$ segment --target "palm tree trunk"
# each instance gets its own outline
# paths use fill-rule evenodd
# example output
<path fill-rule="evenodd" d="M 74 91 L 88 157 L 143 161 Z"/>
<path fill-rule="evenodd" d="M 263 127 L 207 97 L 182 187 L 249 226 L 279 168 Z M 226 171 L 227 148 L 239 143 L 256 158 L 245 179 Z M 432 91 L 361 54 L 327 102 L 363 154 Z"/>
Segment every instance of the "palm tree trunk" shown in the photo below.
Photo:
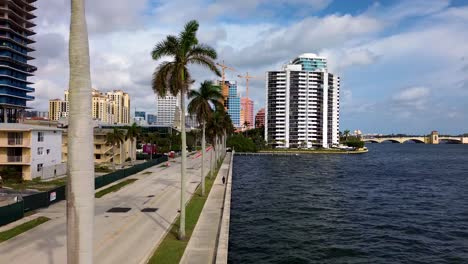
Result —
<path fill-rule="evenodd" d="M 116 171 L 115 156 L 115 144 L 113 144 L 112 147 L 112 157 L 113 171 Z"/>
<path fill-rule="evenodd" d="M 70 78 L 69 82 L 70 100 L 70 106 L 68 142 L 68 167 L 69 179 L 67 183 L 67 263 L 71 264 L 92 263 L 94 243 L 93 239 L 94 221 L 94 164 L 93 131 L 91 119 L 91 85 L 88 36 L 85 13 L 85 0 L 71 0 L 71 17 L 69 47 Z"/>
<path fill-rule="evenodd" d="M 133 137 L 130 141 L 131 146 L 130 147 L 130 155 L 131 163 L 132 167 L 134 165 L 133 146 Z"/>
<path fill-rule="evenodd" d="M 214 173 L 213 168 L 213 157 L 214 147 L 212 144 L 212 148 L 210 152 L 210 179 L 212 179 Z"/>
<path fill-rule="evenodd" d="M 205 155 L 206 148 L 205 143 L 205 122 L 203 122 L 202 129 L 202 152 L 201 177 L 202 195 L 203 197 L 205 194 Z"/>
<path fill-rule="evenodd" d="M 185 180 L 186 176 L 186 142 L 185 119 L 185 93 L 181 91 L 181 100 L 180 98 L 181 103 L 180 108 L 181 106 L 181 143 L 182 147 L 181 168 L 181 190 L 180 213 L 180 218 L 179 239 L 181 240 L 185 239 L 185 194 L 186 184 Z"/>

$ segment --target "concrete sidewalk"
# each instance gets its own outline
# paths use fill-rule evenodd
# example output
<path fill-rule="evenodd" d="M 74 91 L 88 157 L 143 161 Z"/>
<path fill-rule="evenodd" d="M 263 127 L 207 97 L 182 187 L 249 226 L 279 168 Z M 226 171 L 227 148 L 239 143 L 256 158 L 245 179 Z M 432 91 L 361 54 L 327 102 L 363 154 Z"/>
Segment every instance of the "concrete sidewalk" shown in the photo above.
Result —
<path fill-rule="evenodd" d="M 177 216 L 180 202 L 180 158 L 172 162 L 170 167 L 165 167 L 160 165 L 154 166 L 127 178 L 135 178 L 140 179 L 118 191 L 95 200 L 94 263 L 122 263 L 137 264 L 145 262 L 151 254 L 156 245 L 160 242 Z M 66 263 L 66 230 L 65 201 L 53 205 L 37 214 L 33 217 L 43 215 L 53 219 L 27 232 L 0 244 L 0 263 Z M 201 158 L 195 159 L 187 158 L 187 201 L 191 197 L 200 182 Z M 109 209 L 117 208 L 123 208 L 125 212 L 109 212 Z M 209 168 L 209 153 L 206 154 L 205 167 Z"/>
<path fill-rule="evenodd" d="M 222 181 L 223 175 L 227 181 L 232 154 L 231 153 L 227 153 L 222 165 L 215 180 L 209 195 L 197 223 L 180 263 L 185 264 L 191 263 L 195 264 L 208 263 L 213 263 L 214 259 L 216 255 L 217 243 L 221 221 L 226 187 Z"/>

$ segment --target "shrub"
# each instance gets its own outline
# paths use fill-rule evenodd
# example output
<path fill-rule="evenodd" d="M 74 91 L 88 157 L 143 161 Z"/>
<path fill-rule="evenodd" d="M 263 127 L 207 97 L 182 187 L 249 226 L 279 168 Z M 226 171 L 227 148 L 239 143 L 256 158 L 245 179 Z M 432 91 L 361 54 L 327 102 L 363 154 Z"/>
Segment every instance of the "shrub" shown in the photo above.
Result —
<path fill-rule="evenodd" d="M 239 134 L 230 137 L 227 141 L 227 146 L 234 149 L 237 152 L 256 152 L 257 150 L 256 146 L 252 139 L 244 137 L 243 135 Z"/>
<path fill-rule="evenodd" d="M 345 142 L 346 145 L 350 147 L 359 148 L 363 148 L 365 144 L 364 141 L 358 140 L 349 140 Z"/>

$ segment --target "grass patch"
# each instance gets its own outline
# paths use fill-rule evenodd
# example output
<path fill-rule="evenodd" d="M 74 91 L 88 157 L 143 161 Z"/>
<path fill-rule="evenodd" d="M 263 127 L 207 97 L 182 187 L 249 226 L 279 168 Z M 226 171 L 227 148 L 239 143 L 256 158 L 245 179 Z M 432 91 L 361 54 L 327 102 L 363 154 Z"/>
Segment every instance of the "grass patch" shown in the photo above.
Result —
<path fill-rule="evenodd" d="M 39 217 L 37 218 L 32 220 L 24 223 L 18 226 L 6 231 L 0 232 L 0 243 L 12 238 L 33 228 L 41 224 L 50 220 L 49 218 L 45 217 Z"/>
<path fill-rule="evenodd" d="M 109 193 L 114 192 L 115 192 L 121 189 L 125 186 L 134 182 L 138 180 L 136 179 L 128 179 L 116 184 L 111 186 L 96 193 L 95 192 L 95 197 L 98 198 L 100 198 Z"/>
<path fill-rule="evenodd" d="M 67 177 L 62 177 L 64 178 L 61 178 L 49 181 L 41 181 L 38 177 L 34 180 L 30 181 L 20 181 L 22 182 L 14 181 L 5 181 L 4 184 L 5 187 L 9 187 L 16 190 L 34 189 L 40 191 L 46 191 L 65 185 L 67 180 Z"/>
<path fill-rule="evenodd" d="M 199 186 L 186 207 L 186 239 L 182 241 L 177 239 L 180 222 L 180 218 L 178 217 L 165 237 L 148 263 L 152 264 L 161 263 L 171 263 L 178 264 L 184 253 L 186 247 L 189 241 L 207 198 L 213 185 L 214 178 L 206 177 L 205 184 L 205 190 L 206 192 L 205 196 L 201 196 L 201 188 Z"/>
<path fill-rule="evenodd" d="M 95 168 L 95 172 L 105 173 L 109 173 L 113 171 L 113 170 L 106 166 L 96 166 Z"/>

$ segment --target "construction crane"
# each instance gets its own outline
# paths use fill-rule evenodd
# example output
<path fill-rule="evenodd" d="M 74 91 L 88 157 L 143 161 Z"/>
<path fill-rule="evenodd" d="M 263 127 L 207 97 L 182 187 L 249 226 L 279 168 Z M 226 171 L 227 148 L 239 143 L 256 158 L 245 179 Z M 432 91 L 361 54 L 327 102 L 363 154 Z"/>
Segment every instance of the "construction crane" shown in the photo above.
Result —
<path fill-rule="evenodd" d="M 224 60 L 223 59 L 222 63 L 217 63 L 215 64 L 222 68 L 222 94 L 225 99 L 227 98 L 228 94 L 228 89 L 225 89 L 225 70 L 228 69 L 233 71 L 237 71 L 235 69 L 224 64 Z"/>
<path fill-rule="evenodd" d="M 248 71 L 245 76 L 241 75 L 238 75 L 239 78 L 242 78 L 246 80 L 246 93 L 245 97 L 249 98 L 248 97 L 249 85 L 249 80 L 252 79 L 262 79 L 262 78 L 249 75 Z"/>

